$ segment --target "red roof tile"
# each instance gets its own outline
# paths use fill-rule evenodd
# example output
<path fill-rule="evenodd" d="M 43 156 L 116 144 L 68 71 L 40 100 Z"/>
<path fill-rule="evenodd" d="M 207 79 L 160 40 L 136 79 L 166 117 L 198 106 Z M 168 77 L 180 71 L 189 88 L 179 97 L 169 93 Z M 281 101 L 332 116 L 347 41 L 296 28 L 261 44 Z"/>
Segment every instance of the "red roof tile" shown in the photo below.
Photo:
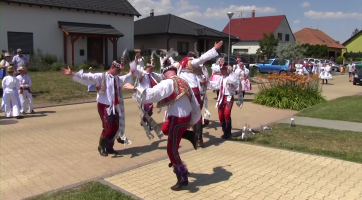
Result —
<path fill-rule="evenodd" d="M 241 40 L 259 40 L 263 38 L 263 33 L 269 34 L 270 32 L 274 33 L 282 21 L 285 17 L 285 15 L 279 15 L 277 16 L 254 17 L 250 18 L 234 19 L 231 20 L 231 35 L 238 37 Z M 225 27 L 222 32 L 229 34 L 229 22 Z"/>
<path fill-rule="evenodd" d="M 294 33 L 294 35 L 297 41 L 298 41 L 302 44 L 308 43 L 312 45 L 316 45 L 317 44 L 322 45 L 326 45 L 329 47 L 342 49 L 347 48 L 341 44 L 337 43 L 334 39 L 329 36 L 322 31 L 321 31 L 317 29 L 305 28 L 301 30 Z"/>

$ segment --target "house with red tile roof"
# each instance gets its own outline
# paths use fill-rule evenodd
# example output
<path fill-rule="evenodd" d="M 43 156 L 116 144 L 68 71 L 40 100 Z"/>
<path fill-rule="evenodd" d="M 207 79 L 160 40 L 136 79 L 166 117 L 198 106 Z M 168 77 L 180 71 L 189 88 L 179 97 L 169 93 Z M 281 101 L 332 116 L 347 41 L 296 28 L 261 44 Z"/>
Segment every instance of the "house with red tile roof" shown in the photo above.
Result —
<path fill-rule="evenodd" d="M 231 31 L 231 35 L 238 37 L 240 41 L 232 45 L 232 53 L 237 54 L 256 54 L 256 52 L 259 47 L 259 42 L 263 37 L 263 33 L 269 34 L 273 32 L 276 38 L 277 36 L 280 40 L 279 44 L 284 44 L 288 42 L 294 42 L 295 38 L 285 15 L 269 16 L 255 17 L 255 11 L 253 11 L 251 17 L 247 18 L 243 18 L 231 19 Z M 225 27 L 222 32 L 229 34 L 229 22 Z"/>
<path fill-rule="evenodd" d="M 347 48 L 341 44 L 333 39 L 322 31 L 317 29 L 308 28 L 304 28 L 304 29 L 298 31 L 294 33 L 296 40 L 302 44 L 304 44 L 308 43 L 312 45 L 318 45 L 316 44 L 323 45 L 327 45 L 329 54 L 329 58 L 332 57 L 336 58 L 341 55 L 343 49 Z"/>

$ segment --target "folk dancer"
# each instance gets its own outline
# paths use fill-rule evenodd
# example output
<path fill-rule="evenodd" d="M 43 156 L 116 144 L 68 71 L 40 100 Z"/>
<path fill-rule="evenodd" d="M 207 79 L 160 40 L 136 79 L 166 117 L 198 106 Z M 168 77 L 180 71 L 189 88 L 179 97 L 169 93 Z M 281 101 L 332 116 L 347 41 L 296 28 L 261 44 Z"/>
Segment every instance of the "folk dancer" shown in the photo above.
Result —
<path fill-rule="evenodd" d="M 116 154 L 116 152 L 113 148 L 115 138 L 119 143 L 126 144 L 131 144 L 131 141 L 126 138 L 125 133 L 125 116 L 123 99 L 121 89 L 124 84 L 132 82 L 132 74 L 131 72 L 126 75 L 120 76 L 119 75 L 123 67 L 114 60 L 111 67 L 108 72 L 100 73 L 83 73 L 83 69 L 76 73 L 72 72 L 70 68 L 62 68 L 62 74 L 73 76 L 73 80 L 87 86 L 95 83 L 97 91 L 97 105 L 103 128 L 100 138 L 98 149 L 101 156 L 108 156 L 108 154 Z"/>
<path fill-rule="evenodd" d="M 166 58 L 165 55 L 165 53 L 161 51 L 160 54 L 160 55 L 155 54 L 157 58 L 158 57 L 160 61 L 160 72 L 161 74 L 163 67 L 164 69 L 164 65 L 163 64 Z"/>
<path fill-rule="evenodd" d="M 218 56 L 218 54 L 217 50 L 222 46 L 223 42 L 221 41 L 219 42 L 214 44 L 214 47 L 202 55 L 198 58 L 196 58 L 196 56 L 195 52 L 189 52 L 186 57 L 185 57 L 181 60 L 177 66 L 178 66 L 178 76 L 183 79 L 187 81 L 193 92 L 200 106 L 201 104 L 202 106 L 201 97 L 197 76 L 201 76 L 203 74 L 202 69 L 200 65 L 213 58 L 217 56 Z M 201 116 L 198 122 L 193 128 L 194 132 L 198 135 L 198 146 L 203 147 L 204 147 L 203 142 L 203 137 L 202 139 L 203 130 L 202 119 Z"/>
<path fill-rule="evenodd" d="M 209 85 L 210 89 L 219 89 L 220 91 L 217 101 L 216 106 L 218 108 L 219 120 L 221 124 L 223 133 L 222 138 L 227 139 L 231 138 L 231 111 L 233 106 L 235 90 L 240 80 L 238 76 L 234 72 L 229 75 L 227 66 L 225 62 L 221 68 L 221 72 L 222 76 L 218 81 L 210 81 Z M 239 93 L 237 106 L 241 107 L 242 105 L 243 97 Z M 228 66 L 231 68 L 228 70 L 232 70 L 232 66 Z"/>
<path fill-rule="evenodd" d="M 173 167 L 173 172 L 176 174 L 177 182 L 171 189 L 177 191 L 188 185 L 188 169 L 181 159 L 178 151 L 181 138 L 189 140 L 193 145 L 196 150 L 197 148 L 196 134 L 192 131 L 186 130 L 191 126 L 197 123 L 201 116 L 201 111 L 198 102 L 187 81 L 177 76 L 177 68 L 171 64 L 170 59 L 165 59 L 163 71 L 163 74 L 166 79 L 162 81 L 154 87 L 145 89 L 140 87 L 135 87 L 129 84 L 125 84 L 124 88 L 127 89 L 137 90 L 137 95 L 143 103 L 154 103 L 158 102 L 158 107 L 162 107 L 167 106 L 166 121 L 161 126 L 162 132 L 166 135 L 168 135 L 167 147 L 167 151 L 170 161 L 169 167 Z"/>
<path fill-rule="evenodd" d="M 26 67 L 22 66 L 18 69 L 18 70 L 20 74 L 16 77 L 19 81 L 20 84 L 19 95 L 21 103 L 21 107 L 20 112 L 22 114 L 26 113 L 35 114 L 33 107 L 32 95 L 31 88 L 30 88 L 32 83 L 31 82 L 30 76 L 27 74 L 26 75 L 27 70 Z"/>
<path fill-rule="evenodd" d="M 322 84 L 328 84 L 328 80 L 332 78 L 331 71 L 331 67 L 329 63 L 327 64 L 323 64 L 325 65 L 321 68 L 321 72 L 319 76 L 322 80 Z"/>
<path fill-rule="evenodd" d="M 156 73 L 152 70 L 154 70 L 154 64 L 150 63 L 147 63 L 146 68 L 147 69 L 143 70 L 136 69 L 133 74 L 136 78 L 138 81 L 136 81 L 140 87 L 145 89 L 150 88 L 152 88 L 158 84 L 158 82 L 162 80 L 162 74 Z M 149 116 L 152 116 L 153 114 L 153 103 L 145 103 L 147 104 L 143 104 L 143 110 L 147 112 Z M 149 122 L 147 122 L 147 120 L 145 116 L 144 116 L 142 120 L 145 124 L 146 123 L 150 130 L 152 130 L 152 128 Z M 142 127 L 142 121 L 140 124 L 141 124 Z"/>
<path fill-rule="evenodd" d="M 14 117 L 18 119 L 24 118 L 20 115 L 21 105 L 18 93 L 18 89 L 20 88 L 20 84 L 19 80 L 15 77 L 15 71 L 13 67 L 14 66 L 9 66 L 7 70 L 8 76 L 4 77 L 2 81 L 3 95 L 1 107 L 5 112 L 5 116 L 8 118 L 12 117 L 11 116 L 11 111 L 13 111 L 13 117 Z"/>
<path fill-rule="evenodd" d="M 211 81 L 217 81 L 222 77 L 221 74 L 220 69 L 223 65 L 225 61 L 225 59 L 221 57 L 220 57 L 215 64 L 213 64 L 211 68 L 212 70 L 212 76 L 210 78 Z M 214 89 L 214 93 L 216 91 L 217 95 L 218 98 L 219 95 L 219 90 L 215 90 Z"/>
<path fill-rule="evenodd" d="M 145 68 L 144 62 L 145 60 L 143 56 L 142 57 L 141 53 L 137 53 L 136 56 L 136 57 L 135 61 L 137 65 L 137 69 L 140 70 L 144 70 Z"/>
<path fill-rule="evenodd" d="M 239 57 L 237 57 L 237 64 L 233 66 L 234 72 L 240 79 L 240 85 L 239 83 L 235 93 L 242 92 L 244 98 L 245 92 L 244 88 L 242 88 L 242 81 L 246 79 L 248 79 L 249 75 L 249 69 L 247 69 Z"/>

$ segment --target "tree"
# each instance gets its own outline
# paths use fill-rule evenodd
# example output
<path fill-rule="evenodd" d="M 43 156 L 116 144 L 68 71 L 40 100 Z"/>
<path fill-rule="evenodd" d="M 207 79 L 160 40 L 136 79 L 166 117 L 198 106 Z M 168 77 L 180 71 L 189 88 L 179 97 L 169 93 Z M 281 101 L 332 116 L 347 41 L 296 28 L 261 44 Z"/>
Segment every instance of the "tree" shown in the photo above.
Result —
<path fill-rule="evenodd" d="M 318 45 L 320 44 L 315 45 L 311 45 L 308 43 L 301 45 L 304 48 L 306 48 L 305 56 L 309 57 L 313 57 L 322 58 L 327 56 L 328 54 L 328 49 L 327 45 Z"/>
<path fill-rule="evenodd" d="M 263 33 L 263 39 L 259 40 L 259 44 L 260 48 L 257 50 L 257 54 L 266 56 L 269 58 L 273 55 L 275 55 L 276 47 L 278 46 L 279 42 L 279 38 L 277 38 L 275 37 L 273 32 L 272 32 L 268 35 L 265 33 Z"/>
<path fill-rule="evenodd" d="M 352 37 L 358 33 L 360 31 L 356 28 L 352 33 L 351 37 Z"/>
<path fill-rule="evenodd" d="M 308 49 L 302 46 L 301 46 L 299 42 L 290 42 L 288 43 L 283 45 L 279 45 L 276 50 L 276 54 L 279 59 L 288 59 L 291 61 L 298 60 L 304 57 L 304 55 L 307 50 Z"/>

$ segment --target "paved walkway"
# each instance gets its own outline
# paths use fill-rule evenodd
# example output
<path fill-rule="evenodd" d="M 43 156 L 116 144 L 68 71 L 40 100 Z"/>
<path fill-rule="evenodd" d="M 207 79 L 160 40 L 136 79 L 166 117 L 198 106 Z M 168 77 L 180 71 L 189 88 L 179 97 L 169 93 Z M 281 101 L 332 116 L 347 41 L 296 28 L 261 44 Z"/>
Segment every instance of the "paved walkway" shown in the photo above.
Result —
<path fill-rule="evenodd" d="M 170 160 L 166 159 L 104 179 L 109 183 L 130 193 L 141 199 L 152 200 L 181 200 L 185 199 L 196 200 L 230 200 L 307 200 L 335 200 L 339 199 L 352 200 L 362 199 L 362 165 L 335 159 L 295 152 L 257 146 L 231 141 L 220 141 L 219 145 L 213 145 L 206 148 L 188 152 L 181 155 L 190 172 L 190 182 L 186 190 L 174 192 L 168 188 L 177 182 L 175 175 L 168 166 Z"/>
<path fill-rule="evenodd" d="M 20 199 L 91 180 L 98 180 L 116 175 L 123 176 L 126 172 L 130 178 L 136 178 L 129 172 L 139 172 L 129 170 L 150 169 L 157 169 L 157 177 L 161 178 L 166 177 L 168 182 L 160 183 L 157 178 L 150 179 L 146 176 L 138 176 L 138 180 L 146 180 L 151 187 L 156 180 L 161 189 L 168 194 L 170 183 L 173 184 L 175 177 L 167 166 L 166 141 L 149 141 L 139 124 L 139 118 L 136 104 L 132 99 L 125 100 L 126 108 L 126 133 L 133 142 L 132 146 L 115 145 L 115 149 L 118 149 L 119 156 L 100 157 L 97 148 L 101 126 L 95 103 L 61 106 L 36 109 L 36 115 L 28 115 L 23 120 L 5 119 L 2 115 L 0 122 L 1 127 L 0 144 L 0 170 L 1 174 L 0 183 L 1 200 L 12 199 Z M 231 142 L 225 142 L 215 145 L 211 145 L 222 135 L 217 118 L 217 110 L 213 108 L 215 93 L 209 93 L 211 117 L 211 125 L 205 129 L 205 140 L 208 148 L 190 152 L 192 148 L 188 142 L 182 141 L 180 151 L 186 153 L 181 155 L 188 164 L 191 172 L 196 173 L 197 183 L 190 183 L 190 187 L 202 186 L 201 191 L 206 190 L 205 194 L 212 193 L 214 185 L 209 182 L 225 185 L 219 187 L 242 186 L 240 190 L 247 185 L 243 182 L 228 182 L 234 180 L 247 180 L 265 182 L 275 176 L 274 171 L 281 175 L 286 171 L 285 178 L 293 179 L 293 175 L 298 177 L 298 170 L 293 168 L 299 163 L 295 161 L 298 157 L 309 156 L 311 160 L 327 159 L 322 157 L 300 154 L 295 158 L 296 153 L 287 151 Z M 241 110 L 235 106 L 232 113 L 234 132 L 239 132 L 246 122 L 253 127 L 287 118 L 294 115 L 296 111 L 274 109 L 250 103 L 253 95 L 247 94 L 244 106 Z M 309 160 L 304 163 L 303 168 L 309 169 L 309 164 L 319 171 L 308 170 L 323 177 L 331 178 L 341 181 L 349 180 L 347 184 L 336 185 L 342 187 L 348 184 L 349 188 L 343 189 L 343 195 L 358 196 L 353 188 L 361 186 L 361 178 L 354 171 L 360 168 L 358 164 L 335 160 L 328 160 L 327 163 L 316 164 Z M 360 92 L 360 88 L 355 87 L 347 82 L 341 81 L 337 78 L 330 82 L 335 85 L 326 85 L 324 91 L 326 95 L 333 94 L 333 88 L 339 92 L 332 97 L 352 95 Z M 340 164 L 333 164 L 333 170 L 326 167 L 332 176 L 324 175 L 319 167 L 331 162 Z M 277 169 L 269 171 L 266 161 L 284 163 Z M 349 173 L 343 175 L 345 179 L 339 180 L 338 175 L 340 167 Z M 161 122 L 163 118 L 163 113 L 155 114 L 155 120 Z M 279 193 L 284 191 L 278 182 L 274 184 Z M 223 175 L 209 176 L 215 167 L 216 173 Z M 265 189 L 265 186 L 254 187 L 250 184 L 249 189 L 261 188 Z M 329 191 L 319 190 L 324 195 L 330 195 Z M 201 197 L 203 192 L 192 193 Z M 215 189 L 215 197 L 221 192 Z M 245 198 L 237 194 L 236 199 Z M 267 159 L 272 155 L 278 155 L 271 159 Z M 155 167 L 155 161 L 159 162 L 159 166 Z M 224 175 L 231 177 L 226 181 Z M 132 193 L 139 194 L 131 188 Z M 178 199 L 191 197 L 187 195 Z M 241 179 L 237 174 L 242 172 Z M 308 181 L 310 189 L 312 183 Z M 283 157 L 284 153 L 290 156 Z M 283 171 L 277 171 L 282 169 L 287 168 Z M 274 169 L 271 165 L 270 169 Z"/>
<path fill-rule="evenodd" d="M 303 117 L 293 116 L 296 125 L 312 126 L 316 127 L 327 128 L 331 129 L 342 130 L 358 132 L 362 132 L 362 123 L 333 120 L 320 119 L 307 117 Z M 291 118 L 287 118 L 280 121 L 278 122 L 283 123 L 285 123 L 290 124 L 291 120 Z"/>

